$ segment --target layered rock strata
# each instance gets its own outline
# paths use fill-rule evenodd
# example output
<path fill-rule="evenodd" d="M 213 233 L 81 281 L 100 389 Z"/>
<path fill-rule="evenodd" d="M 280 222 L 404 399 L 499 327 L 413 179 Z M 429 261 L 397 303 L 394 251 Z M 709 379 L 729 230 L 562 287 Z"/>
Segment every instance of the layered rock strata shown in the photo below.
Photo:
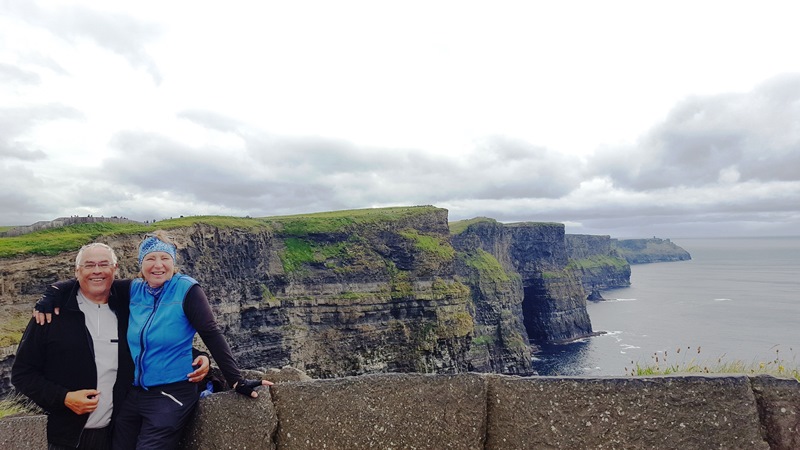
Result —
<path fill-rule="evenodd" d="M 501 224 L 490 219 L 478 221 L 451 235 L 446 210 L 428 206 L 314 214 L 243 221 L 246 225 L 218 226 L 199 219 L 194 225 L 170 227 L 169 232 L 178 245 L 178 267 L 201 283 L 238 361 L 244 368 L 295 366 L 315 379 L 385 372 L 457 373 L 466 371 L 531 374 L 531 343 L 564 341 L 593 333 L 584 302 L 589 287 L 623 284 L 626 273 L 601 260 L 599 273 L 572 262 L 611 254 L 606 238 L 564 236 L 564 225 L 552 223 Z M 0 259 L 0 306 L 19 318 L 18 329 L 25 325 L 30 308 L 48 283 L 72 277 L 75 251 L 52 256 L 25 256 Z M 137 276 L 136 249 L 141 236 L 121 234 L 97 238 L 117 249 L 121 278 Z M 0 392 L 8 392 L 8 373 L 15 349 L 11 342 L 0 355 Z"/>

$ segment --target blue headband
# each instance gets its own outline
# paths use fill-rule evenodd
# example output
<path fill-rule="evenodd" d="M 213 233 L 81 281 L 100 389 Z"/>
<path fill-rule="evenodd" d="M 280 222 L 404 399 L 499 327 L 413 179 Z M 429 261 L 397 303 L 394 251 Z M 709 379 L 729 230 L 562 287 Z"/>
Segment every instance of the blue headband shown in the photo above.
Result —
<path fill-rule="evenodd" d="M 165 242 L 153 236 L 148 237 L 140 244 L 138 257 L 139 265 L 141 265 L 144 258 L 147 254 L 154 252 L 166 252 L 172 257 L 173 261 L 176 261 L 176 247 L 173 245 Z"/>

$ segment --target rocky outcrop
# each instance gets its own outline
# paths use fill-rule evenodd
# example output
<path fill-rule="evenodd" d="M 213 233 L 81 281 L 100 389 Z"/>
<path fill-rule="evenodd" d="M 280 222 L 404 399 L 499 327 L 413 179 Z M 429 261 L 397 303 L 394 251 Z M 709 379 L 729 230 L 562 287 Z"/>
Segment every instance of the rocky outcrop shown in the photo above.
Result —
<path fill-rule="evenodd" d="M 473 338 L 469 356 L 470 370 L 480 372 L 489 372 L 515 374 L 528 374 L 532 372 L 531 361 L 531 347 L 523 321 L 522 303 L 524 298 L 521 277 L 513 271 L 507 272 L 493 256 L 479 248 L 462 248 L 457 257 L 456 272 L 470 288 L 474 310 L 474 321 Z"/>
<path fill-rule="evenodd" d="M 610 236 L 566 234 L 565 240 L 568 256 L 570 261 L 569 266 L 580 280 L 586 292 L 595 299 L 600 296 L 599 291 L 615 288 L 630 286 L 630 278 L 631 272 L 629 263 L 619 254 Z"/>
<path fill-rule="evenodd" d="M 181 444 L 181 449 L 250 448 L 287 450 L 308 449 L 459 449 L 492 450 L 621 448 L 791 450 L 800 448 L 800 383 L 793 379 L 738 375 L 710 376 L 671 376 L 636 378 L 538 377 L 526 378 L 498 375 L 458 374 L 454 375 L 382 374 L 326 380 L 279 383 L 266 390 L 259 387 L 259 399 L 248 399 L 228 391 L 200 399 L 198 411 Z M 44 416 L 0 420 L 0 447 L 21 450 L 45 448 Z"/>
<path fill-rule="evenodd" d="M 668 262 L 690 260 L 691 256 L 688 252 L 668 239 L 654 238 L 648 239 L 612 239 L 612 245 L 616 248 L 620 255 L 624 258 L 631 264 L 636 264 L 660 262 Z"/>
<path fill-rule="evenodd" d="M 469 256 L 480 250 L 496 260 L 504 272 L 518 278 L 523 294 L 521 305 L 523 322 L 528 337 L 535 342 L 553 342 L 569 340 L 591 335 L 592 330 L 586 307 L 584 289 L 573 271 L 568 268 L 569 259 L 565 242 L 564 224 L 551 223 L 526 223 L 502 224 L 492 220 L 482 220 L 471 224 L 452 238 L 453 245 L 460 252 Z"/>
<path fill-rule="evenodd" d="M 454 252 L 449 243 L 446 211 L 435 208 L 409 208 L 409 213 L 361 223 L 354 222 L 320 230 L 309 229 L 307 220 L 284 220 L 260 231 L 226 230 L 205 226 L 173 231 L 184 245 L 179 259 L 186 262 L 186 272 L 196 277 L 204 286 L 238 361 L 245 367 L 293 365 L 317 379 L 380 372 L 460 372 L 468 369 L 466 361 L 473 327 L 469 288 L 454 277 Z"/>

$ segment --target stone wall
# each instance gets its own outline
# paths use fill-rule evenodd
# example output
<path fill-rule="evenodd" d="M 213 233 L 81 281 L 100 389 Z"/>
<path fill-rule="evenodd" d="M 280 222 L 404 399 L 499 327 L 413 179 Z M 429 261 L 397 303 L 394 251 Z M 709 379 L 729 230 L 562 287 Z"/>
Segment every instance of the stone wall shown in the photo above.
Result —
<path fill-rule="evenodd" d="M 277 383 L 255 401 L 227 391 L 200 400 L 198 411 L 181 445 L 182 449 L 428 449 L 585 449 L 604 448 L 627 449 L 651 448 L 668 449 L 800 449 L 800 383 L 793 379 L 740 375 L 651 377 L 647 378 L 521 377 L 467 373 L 454 375 L 386 374 L 323 380 Z M 45 448 L 44 416 L 0 419 L 0 448 L 35 449 Z"/>

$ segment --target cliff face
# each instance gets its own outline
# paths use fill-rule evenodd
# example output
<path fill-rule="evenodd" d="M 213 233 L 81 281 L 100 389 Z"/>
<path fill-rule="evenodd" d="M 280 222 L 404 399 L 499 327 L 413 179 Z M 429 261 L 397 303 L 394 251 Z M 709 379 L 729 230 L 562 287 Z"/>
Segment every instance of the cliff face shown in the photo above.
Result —
<path fill-rule="evenodd" d="M 569 260 L 566 247 L 563 224 L 539 223 L 502 224 L 488 220 L 472 224 L 453 238 L 453 245 L 462 252 L 468 253 L 474 248 L 490 254 L 506 272 L 517 276 L 522 287 L 521 309 L 524 326 L 528 337 L 536 342 L 548 342 L 568 340 L 590 335 L 592 330 L 585 303 L 585 293 L 580 281 L 568 267 Z"/>
<path fill-rule="evenodd" d="M 612 254 L 607 239 L 565 237 L 563 225 L 548 223 L 500 224 L 491 220 L 478 222 L 451 237 L 446 210 L 430 207 L 355 211 L 352 218 L 345 212 L 255 221 L 252 227 L 221 227 L 200 223 L 168 230 L 178 245 L 178 267 L 201 283 L 238 362 L 245 368 L 281 367 L 290 364 L 317 378 L 388 372 L 458 373 L 468 371 L 531 374 L 531 342 L 568 340 L 592 334 L 585 303 L 587 288 L 625 282 L 625 272 L 578 270 L 572 261 Z M 74 251 L 50 257 L 32 256 L 0 259 L 0 308 L 19 317 L 18 328 L 25 326 L 31 306 L 49 283 L 74 276 Z M 121 278 L 137 276 L 136 250 L 140 235 L 114 235 L 98 238 L 118 251 Z M 0 394 L 8 390 L 8 374 L 15 346 L 0 343 Z"/>
<path fill-rule="evenodd" d="M 630 286 L 630 279 L 631 271 L 629 263 L 619 254 L 610 236 L 588 235 L 580 235 L 566 234 L 565 241 L 570 261 L 570 267 L 580 279 L 585 290 L 590 293 L 608 289 Z"/>
<path fill-rule="evenodd" d="M 220 228 L 203 224 L 168 230 L 178 246 L 178 265 L 183 272 L 197 279 L 204 288 L 236 358 L 242 367 L 279 367 L 291 364 L 318 378 L 391 371 L 455 373 L 467 370 L 473 323 L 470 289 L 455 277 L 455 252 L 450 244 L 446 210 L 422 206 L 384 218 L 361 221 L 324 220 L 327 229 L 314 230 L 314 220 L 283 220 L 250 229 Z M 0 301 L 16 303 L 27 312 L 48 283 L 73 276 L 74 254 L 0 260 Z M 100 238 L 118 251 L 121 277 L 134 277 L 139 235 Z"/>
<path fill-rule="evenodd" d="M 654 238 L 650 239 L 613 239 L 612 244 L 617 250 L 621 256 L 627 260 L 630 264 L 637 264 L 659 262 L 668 262 L 690 260 L 691 256 L 688 252 L 668 239 Z"/>
<path fill-rule="evenodd" d="M 221 233 L 217 228 L 199 227 L 185 230 L 187 272 L 201 281 L 213 302 L 218 317 L 241 365 L 247 367 L 292 365 L 317 378 L 334 377 L 379 372 L 458 372 L 467 370 L 467 358 L 473 325 L 469 288 L 454 278 L 454 252 L 448 242 L 447 211 L 438 209 L 422 208 L 402 218 L 364 223 L 353 223 L 326 230 L 304 229 L 303 221 L 273 223 L 275 231 Z"/>

